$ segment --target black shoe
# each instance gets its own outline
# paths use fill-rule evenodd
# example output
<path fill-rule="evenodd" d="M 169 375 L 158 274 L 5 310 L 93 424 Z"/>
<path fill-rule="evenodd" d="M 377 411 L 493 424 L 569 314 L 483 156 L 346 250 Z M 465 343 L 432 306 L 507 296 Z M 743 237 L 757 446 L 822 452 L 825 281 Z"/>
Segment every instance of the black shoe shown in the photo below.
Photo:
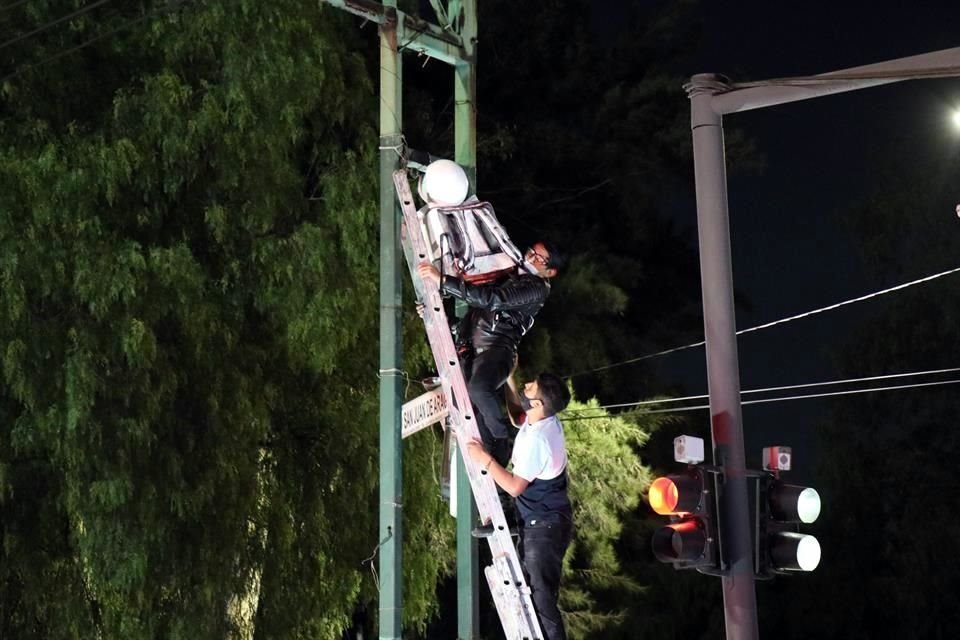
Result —
<path fill-rule="evenodd" d="M 492 536 L 495 531 L 495 527 L 491 524 L 479 526 L 474 528 L 471 532 L 472 537 L 477 538 L 487 538 Z M 512 527 L 508 530 L 511 536 L 518 536 L 520 532 L 515 528 Z"/>

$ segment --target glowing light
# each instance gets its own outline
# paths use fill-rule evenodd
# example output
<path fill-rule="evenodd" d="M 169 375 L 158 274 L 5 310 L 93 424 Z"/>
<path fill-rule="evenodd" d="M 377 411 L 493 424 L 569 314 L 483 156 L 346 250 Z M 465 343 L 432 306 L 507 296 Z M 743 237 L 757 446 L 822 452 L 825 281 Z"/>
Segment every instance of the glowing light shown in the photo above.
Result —
<path fill-rule="evenodd" d="M 814 536 L 792 532 L 779 532 L 772 538 L 770 554 L 773 562 L 773 566 L 780 570 L 793 571 L 813 571 L 819 565 L 821 558 L 821 548 L 819 542 Z"/>
<path fill-rule="evenodd" d="M 812 523 L 816 521 L 819 516 L 821 509 L 821 500 L 817 490 L 810 488 L 804 488 L 800 493 L 797 502 L 797 511 L 800 521 L 804 523 Z"/>
<path fill-rule="evenodd" d="M 669 477 L 659 477 L 651 485 L 648 494 L 649 502 L 653 510 L 657 513 L 663 515 L 675 514 L 679 499 L 679 492 L 675 483 Z"/>
<path fill-rule="evenodd" d="M 821 557 L 821 548 L 818 541 L 815 537 L 808 535 L 804 535 L 797 545 L 797 563 L 801 570 L 806 571 L 813 571 L 819 564 Z"/>
<path fill-rule="evenodd" d="M 821 500 L 817 491 L 811 488 L 779 483 L 771 487 L 770 498 L 770 504 L 773 516 L 779 520 L 787 522 L 800 522 L 809 524 L 816 521 L 819 516 L 821 508 Z"/>
<path fill-rule="evenodd" d="M 960 109 L 955 109 L 952 115 L 952 121 L 955 127 L 960 131 Z"/>

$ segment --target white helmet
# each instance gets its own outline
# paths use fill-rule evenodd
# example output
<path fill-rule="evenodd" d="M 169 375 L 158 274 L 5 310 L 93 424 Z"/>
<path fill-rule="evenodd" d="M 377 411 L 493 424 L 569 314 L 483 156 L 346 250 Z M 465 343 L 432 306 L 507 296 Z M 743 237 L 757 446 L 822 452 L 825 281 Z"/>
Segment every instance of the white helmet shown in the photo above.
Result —
<path fill-rule="evenodd" d="M 427 202 L 441 206 L 456 206 L 461 204 L 467 197 L 469 190 L 469 181 L 462 167 L 451 160 L 440 159 L 433 162 L 428 166 L 420 184 L 419 191 L 422 198 Z"/>

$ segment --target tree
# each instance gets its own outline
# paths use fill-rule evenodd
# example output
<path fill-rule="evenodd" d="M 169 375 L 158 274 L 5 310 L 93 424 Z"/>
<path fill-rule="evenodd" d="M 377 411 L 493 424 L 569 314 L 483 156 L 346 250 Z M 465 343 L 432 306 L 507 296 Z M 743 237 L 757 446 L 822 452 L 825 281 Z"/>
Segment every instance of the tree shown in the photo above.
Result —
<path fill-rule="evenodd" d="M 622 568 L 615 544 L 621 535 L 625 517 L 638 505 L 652 478 L 651 470 L 640 461 L 639 452 L 658 422 L 650 419 L 632 419 L 610 415 L 594 400 L 587 403 L 572 402 L 563 418 L 568 449 L 571 497 L 574 507 L 575 539 L 566 558 L 565 575 L 561 590 L 561 603 L 571 638 L 593 638 L 622 618 L 641 588 Z"/>
<path fill-rule="evenodd" d="M 27 38 L 27 33 L 66 14 L 66 8 L 39 0 L 15 7 L 4 36 L 24 36 L 23 45 L 3 60 L 3 147 L 0 153 L 0 342 L 4 381 L 0 391 L 0 518 L 4 542 L 0 564 L 0 629 L 5 638 L 107 638 L 337 637 L 357 599 L 373 590 L 362 561 L 376 548 L 376 349 L 376 239 L 374 95 L 362 57 L 349 52 L 353 33 L 337 13 L 289 1 L 156 4 L 90 13 Z M 423 474 L 406 477 L 407 556 L 406 624 L 420 624 L 433 609 L 433 585 L 449 561 L 438 500 Z M 407 465 L 417 469 L 430 459 L 424 439 L 408 444 Z M 413 350 L 412 368 L 424 354 Z"/>

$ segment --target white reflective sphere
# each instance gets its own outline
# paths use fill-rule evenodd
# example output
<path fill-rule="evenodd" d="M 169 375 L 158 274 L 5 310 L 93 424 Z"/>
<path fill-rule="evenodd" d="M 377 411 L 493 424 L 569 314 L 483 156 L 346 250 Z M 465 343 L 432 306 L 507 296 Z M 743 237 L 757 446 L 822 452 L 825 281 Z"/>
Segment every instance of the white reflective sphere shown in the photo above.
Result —
<path fill-rule="evenodd" d="M 458 206 L 466 199 L 469 189 L 469 182 L 463 169 L 457 164 L 449 160 L 436 160 L 428 166 L 423 179 L 422 190 L 426 200 L 440 206 Z"/>

